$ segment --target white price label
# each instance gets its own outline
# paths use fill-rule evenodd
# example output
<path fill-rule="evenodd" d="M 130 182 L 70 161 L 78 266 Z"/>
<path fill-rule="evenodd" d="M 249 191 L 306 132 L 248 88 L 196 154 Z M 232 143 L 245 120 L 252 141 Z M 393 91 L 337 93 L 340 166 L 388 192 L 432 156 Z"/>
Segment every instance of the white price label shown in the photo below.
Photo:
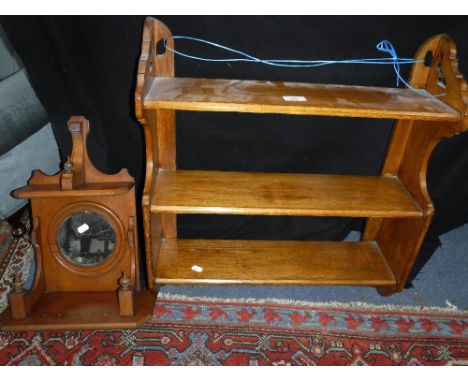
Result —
<path fill-rule="evenodd" d="M 305 102 L 307 100 L 306 97 L 302 96 L 284 96 L 282 97 L 285 101 L 290 102 Z"/>
<path fill-rule="evenodd" d="M 203 268 L 199 266 L 195 265 L 191 267 L 191 269 L 196 272 L 201 273 L 203 270 Z"/>
<path fill-rule="evenodd" d="M 89 230 L 89 226 L 85 223 L 83 224 L 77 228 L 78 233 L 82 234 L 83 233 Z"/>

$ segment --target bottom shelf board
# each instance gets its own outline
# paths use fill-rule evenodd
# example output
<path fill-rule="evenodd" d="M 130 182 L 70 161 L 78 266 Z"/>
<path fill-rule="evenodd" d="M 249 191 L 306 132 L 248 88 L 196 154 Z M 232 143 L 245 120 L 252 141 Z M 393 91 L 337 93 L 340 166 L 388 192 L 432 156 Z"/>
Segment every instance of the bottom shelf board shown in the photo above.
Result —
<path fill-rule="evenodd" d="M 250 285 L 347 285 L 394 286 L 396 282 L 393 274 L 375 242 L 326 242 L 292 241 L 234 240 L 162 239 L 155 281 L 159 285 L 170 284 L 227 284 Z"/>
<path fill-rule="evenodd" d="M 134 328 L 151 319 L 154 307 L 155 295 L 147 291 L 135 292 L 135 315 L 130 317 L 123 317 L 119 315 L 116 292 L 99 292 L 81 293 L 77 292 L 45 293 L 35 305 L 30 315 L 25 319 L 17 320 L 12 318 L 9 307 L 0 317 L 0 329 L 5 331 L 65 330 Z"/>

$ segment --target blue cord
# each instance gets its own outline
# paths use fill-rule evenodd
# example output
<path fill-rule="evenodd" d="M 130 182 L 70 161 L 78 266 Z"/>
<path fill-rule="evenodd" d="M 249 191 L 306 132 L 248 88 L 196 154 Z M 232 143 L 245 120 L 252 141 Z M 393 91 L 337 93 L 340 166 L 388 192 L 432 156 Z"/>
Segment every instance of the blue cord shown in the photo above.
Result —
<path fill-rule="evenodd" d="M 387 53 L 392 57 L 386 58 L 373 58 L 342 60 L 303 60 L 281 59 L 261 59 L 244 52 L 210 41 L 194 37 L 186 36 L 173 36 L 173 40 L 186 40 L 193 41 L 209 45 L 238 55 L 241 58 L 207 58 L 190 55 L 177 50 L 167 45 L 167 41 L 164 39 L 164 47 L 175 54 L 185 58 L 208 62 L 248 62 L 259 63 L 272 66 L 292 68 L 310 68 L 336 64 L 360 64 L 383 65 L 393 65 L 396 76 L 396 85 L 397 87 L 402 83 L 409 89 L 416 93 L 424 96 L 435 97 L 441 96 L 446 94 L 433 95 L 424 90 L 414 88 L 403 79 L 400 73 L 400 65 L 418 63 L 424 62 L 424 60 L 419 60 L 408 58 L 399 58 L 392 44 L 387 40 L 381 41 L 376 47 L 380 52 Z"/>
<path fill-rule="evenodd" d="M 245 58 L 213 59 L 194 56 L 178 51 L 170 47 L 165 44 L 165 47 L 176 54 L 187 58 L 211 62 L 252 62 L 285 67 L 314 67 L 332 64 L 388 64 L 393 65 L 395 61 L 394 57 L 388 58 L 355 59 L 351 60 L 295 60 L 261 59 L 246 53 L 242 51 L 227 47 L 217 43 L 202 39 L 188 36 L 174 36 L 173 39 L 175 40 L 179 39 L 199 42 L 240 55 Z M 396 57 L 397 61 L 402 64 L 420 62 L 424 62 L 424 60 L 417 60 L 405 58 L 400 58 Z"/>
<path fill-rule="evenodd" d="M 405 81 L 402 77 L 400 73 L 400 65 L 401 63 L 393 46 L 388 40 L 382 40 L 376 47 L 379 51 L 387 53 L 391 55 L 393 62 L 394 69 L 396 74 L 396 86 L 399 86 L 400 81 L 408 88 L 414 92 L 421 95 L 425 96 L 434 97 L 434 98 L 446 95 L 445 93 L 434 95 L 424 90 L 414 88 Z M 414 60 L 414 62 L 424 62 L 424 60 Z"/>

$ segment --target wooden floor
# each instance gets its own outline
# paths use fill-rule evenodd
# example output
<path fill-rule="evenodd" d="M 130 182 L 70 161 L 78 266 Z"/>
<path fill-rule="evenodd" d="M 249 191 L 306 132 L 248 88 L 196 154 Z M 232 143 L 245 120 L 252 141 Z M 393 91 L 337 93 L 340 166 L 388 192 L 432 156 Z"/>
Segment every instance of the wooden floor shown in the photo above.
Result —
<path fill-rule="evenodd" d="M 377 245 L 373 242 L 327 242 L 293 241 L 231 240 L 164 239 L 160 251 L 156 279 L 157 284 L 231 284 L 254 285 L 356 285 L 391 286 L 395 284 L 395 279 Z"/>
<path fill-rule="evenodd" d="M 422 217 L 422 211 L 401 183 L 396 177 L 371 176 L 288 174 L 208 171 L 160 170 L 157 177 L 151 204 L 151 211 L 157 213 L 241 214 L 270 215 L 373 217 Z"/>

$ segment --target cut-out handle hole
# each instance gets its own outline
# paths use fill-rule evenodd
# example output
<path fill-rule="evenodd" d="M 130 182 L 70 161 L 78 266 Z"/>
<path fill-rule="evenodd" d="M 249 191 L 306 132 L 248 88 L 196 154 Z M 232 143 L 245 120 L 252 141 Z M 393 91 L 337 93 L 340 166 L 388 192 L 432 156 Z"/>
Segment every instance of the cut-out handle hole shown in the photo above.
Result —
<path fill-rule="evenodd" d="M 445 76 L 442 70 L 440 62 L 438 62 L 436 66 L 437 80 L 438 85 L 443 88 L 446 88 L 446 85 Z"/>
<path fill-rule="evenodd" d="M 431 67 L 433 59 L 433 54 L 431 50 L 430 50 L 428 51 L 427 51 L 424 59 L 424 63 L 425 67 Z"/>
<path fill-rule="evenodd" d="M 165 54 L 166 50 L 166 39 L 162 39 L 158 41 L 156 45 L 156 53 L 157 55 L 161 55 Z"/>

